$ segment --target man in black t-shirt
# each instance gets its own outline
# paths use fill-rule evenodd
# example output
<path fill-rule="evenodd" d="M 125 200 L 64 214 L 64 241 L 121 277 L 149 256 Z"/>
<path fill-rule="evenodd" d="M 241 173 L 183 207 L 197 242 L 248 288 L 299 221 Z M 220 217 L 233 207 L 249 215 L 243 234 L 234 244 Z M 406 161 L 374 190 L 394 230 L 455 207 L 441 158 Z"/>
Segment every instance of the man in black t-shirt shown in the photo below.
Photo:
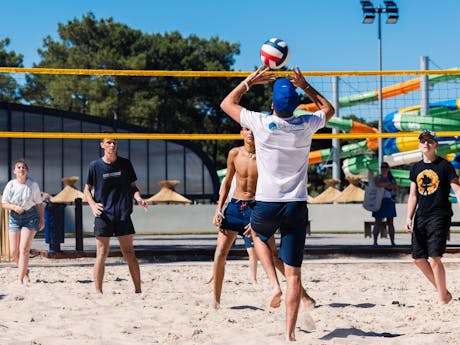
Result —
<path fill-rule="evenodd" d="M 450 190 L 453 189 L 457 198 L 457 202 L 460 202 L 460 186 L 458 177 L 451 163 L 435 154 L 438 143 L 436 133 L 425 129 L 419 136 L 419 148 L 423 155 L 423 159 L 412 166 L 410 173 L 410 181 L 411 181 L 406 222 L 406 231 L 412 234 L 412 255 L 414 262 L 436 289 L 438 293 L 438 303 L 447 304 L 452 300 L 452 296 L 446 287 L 446 276 L 444 266 L 441 260 L 446 248 L 446 244 L 453 213 L 449 197 Z"/>
<path fill-rule="evenodd" d="M 127 159 L 117 156 L 117 139 L 105 138 L 100 141 L 101 148 L 105 151 L 103 157 L 91 162 L 89 166 L 88 176 L 84 191 L 85 196 L 95 217 L 94 226 L 94 233 L 96 237 L 96 243 L 97 255 L 94 267 L 94 279 L 97 293 L 103 293 L 102 288 L 106 259 L 109 253 L 110 237 L 117 236 L 123 256 L 128 263 L 129 269 L 135 288 L 135 293 L 141 293 L 141 282 L 139 265 L 135 255 L 133 242 L 134 228 L 130 215 L 133 209 L 133 197 L 141 207 L 147 207 L 136 185 L 137 178 L 131 162 Z"/>

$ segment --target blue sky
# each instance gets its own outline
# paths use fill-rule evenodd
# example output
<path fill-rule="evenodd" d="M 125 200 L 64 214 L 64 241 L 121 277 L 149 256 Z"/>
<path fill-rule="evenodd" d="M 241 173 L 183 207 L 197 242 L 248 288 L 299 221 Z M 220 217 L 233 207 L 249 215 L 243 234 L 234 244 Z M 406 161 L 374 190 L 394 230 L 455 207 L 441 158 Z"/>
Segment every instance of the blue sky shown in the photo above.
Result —
<path fill-rule="evenodd" d="M 0 38 L 10 37 L 11 41 L 9 48 L 24 55 L 24 67 L 32 67 L 33 62 L 38 62 L 37 49 L 41 47 L 43 38 L 49 35 L 57 40 L 57 25 L 82 16 L 91 10 L 98 19 L 112 17 L 117 21 L 147 33 L 179 31 L 183 36 L 194 34 L 204 38 L 218 36 L 221 40 L 241 43 L 241 53 L 236 58 L 234 69 L 247 71 L 260 64 L 259 51 L 261 45 L 267 38 L 276 37 L 284 39 L 292 50 L 288 67 L 298 66 L 307 71 L 378 70 L 377 47 L 377 24 L 363 25 L 360 0 L 287 0 L 283 1 L 239 0 L 226 1 L 206 0 L 169 0 L 165 1 L 147 0 L 120 1 L 116 0 L 90 0 L 64 1 L 60 0 L 20 1 L 2 3 L 2 17 L 0 21 Z M 460 14 L 460 0 L 431 1 L 425 0 L 395 0 L 400 10 L 400 20 L 396 25 L 382 24 L 383 70 L 420 69 L 420 56 L 429 56 L 431 69 L 460 66 L 460 46 L 458 42 L 458 25 Z M 373 0 L 374 6 L 384 2 Z"/>

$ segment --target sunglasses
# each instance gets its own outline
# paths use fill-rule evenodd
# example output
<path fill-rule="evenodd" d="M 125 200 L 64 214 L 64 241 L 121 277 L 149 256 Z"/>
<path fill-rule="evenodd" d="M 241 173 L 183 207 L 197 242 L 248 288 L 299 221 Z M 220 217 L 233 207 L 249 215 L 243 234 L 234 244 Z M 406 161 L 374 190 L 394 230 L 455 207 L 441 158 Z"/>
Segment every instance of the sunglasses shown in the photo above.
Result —
<path fill-rule="evenodd" d="M 435 143 L 436 141 L 432 139 L 420 139 L 420 141 L 418 141 L 422 144 L 425 144 L 426 143 L 431 145 Z"/>

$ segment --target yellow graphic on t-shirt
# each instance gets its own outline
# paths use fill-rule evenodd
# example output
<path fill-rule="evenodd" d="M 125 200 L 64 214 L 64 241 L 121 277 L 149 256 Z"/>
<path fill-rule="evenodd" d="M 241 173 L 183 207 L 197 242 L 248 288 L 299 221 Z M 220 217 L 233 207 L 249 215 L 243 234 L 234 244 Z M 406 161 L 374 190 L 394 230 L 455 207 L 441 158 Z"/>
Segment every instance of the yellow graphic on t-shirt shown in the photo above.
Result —
<path fill-rule="evenodd" d="M 418 174 L 416 179 L 417 189 L 418 187 L 418 192 L 423 195 L 429 195 L 433 193 L 438 189 L 439 183 L 439 179 L 438 175 L 434 171 L 430 169 L 426 169 Z"/>

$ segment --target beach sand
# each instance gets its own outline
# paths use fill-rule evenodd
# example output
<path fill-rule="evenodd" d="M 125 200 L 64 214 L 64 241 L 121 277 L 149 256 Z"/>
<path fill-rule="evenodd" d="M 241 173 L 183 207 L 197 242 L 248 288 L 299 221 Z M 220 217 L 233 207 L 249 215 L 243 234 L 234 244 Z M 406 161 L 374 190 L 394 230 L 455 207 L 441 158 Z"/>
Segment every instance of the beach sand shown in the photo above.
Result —
<path fill-rule="evenodd" d="M 120 258 L 108 258 L 103 295 L 95 295 L 92 277 L 93 259 L 54 260 L 36 257 L 30 260 L 30 284 L 21 287 L 16 281 L 16 267 L 11 263 L 0 263 L 0 341 L 1 345 L 105 344 L 109 345 L 130 344 L 284 344 L 284 299 L 281 309 L 269 309 L 267 305 L 269 294 L 268 283 L 260 263 L 258 273 L 258 285 L 250 282 L 248 263 L 244 260 L 229 260 L 227 266 L 220 311 L 212 309 L 212 285 L 204 284 L 211 274 L 212 263 L 200 261 L 157 262 L 140 260 L 143 285 L 143 294 L 134 294 L 127 266 Z M 362 258 L 346 257 L 306 258 L 302 270 L 303 281 L 309 292 L 317 301 L 318 307 L 310 311 L 301 306 L 296 333 L 298 344 L 460 344 L 460 255 L 445 255 L 448 285 L 455 299 L 448 305 L 438 306 L 431 301 L 436 298 L 434 290 L 406 256 L 387 258 Z"/>

